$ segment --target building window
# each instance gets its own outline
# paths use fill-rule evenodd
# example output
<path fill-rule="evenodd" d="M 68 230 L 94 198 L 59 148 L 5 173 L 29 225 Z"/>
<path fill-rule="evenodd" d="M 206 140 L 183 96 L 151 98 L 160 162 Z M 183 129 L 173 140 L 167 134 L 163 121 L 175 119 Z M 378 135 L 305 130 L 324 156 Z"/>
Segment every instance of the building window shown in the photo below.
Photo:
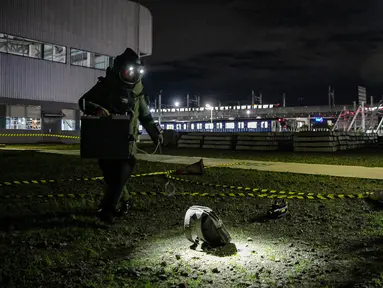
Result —
<path fill-rule="evenodd" d="M 109 57 L 104 55 L 95 54 L 95 61 L 94 59 L 95 67 L 93 68 L 104 70 L 109 66 Z"/>
<path fill-rule="evenodd" d="M 26 129 L 29 130 L 41 130 L 41 107 L 39 106 L 26 106 Z"/>
<path fill-rule="evenodd" d="M 114 59 L 114 58 L 109 56 L 103 55 L 96 53 L 91 52 L 73 48 L 71 48 L 70 52 L 70 56 L 71 60 L 70 61 L 71 65 L 84 67 L 97 69 L 104 70 L 107 68 L 112 66 Z"/>
<path fill-rule="evenodd" d="M 76 121 L 72 119 L 62 119 L 61 122 L 61 130 L 64 131 L 75 131 L 75 123 Z"/>
<path fill-rule="evenodd" d="M 71 109 L 63 109 L 62 112 L 64 115 L 64 116 L 61 121 L 61 130 L 64 131 L 75 131 L 76 129 L 76 115 L 75 110 Z"/>
<path fill-rule="evenodd" d="M 51 44 L 44 44 L 43 47 L 43 54 L 44 60 L 52 61 L 55 62 L 66 63 L 66 47 L 62 46 L 55 45 Z"/>
<path fill-rule="evenodd" d="M 217 123 L 216 125 L 217 129 L 222 129 L 223 127 L 223 123 Z"/>
<path fill-rule="evenodd" d="M 205 129 L 210 130 L 212 130 L 214 128 L 214 124 L 212 123 L 206 123 L 205 125 Z"/>
<path fill-rule="evenodd" d="M 90 67 L 90 58 L 88 54 L 90 54 L 91 53 L 80 50 L 76 49 L 71 49 L 70 56 L 71 57 L 70 62 L 72 65 L 84 67 Z"/>
<path fill-rule="evenodd" d="M 198 130 L 202 129 L 202 123 L 197 123 L 197 129 L 200 129 Z"/>
<path fill-rule="evenodd" d="M 8 49 L 7 51 L 7 35 L 0 33 L 0 52 L 5 53 L 7 53 Z"/>
<path fill-rule="evenodd" d="M 256 129 L 257 128 L 257 124 L 259 123 L 255 122 L 248 122 L 247 127 L 250 129 Z"/>
<path fill-rule="evenodd" d="M 41 106 L 25 106 L 11 105 L 7 106 L 6 129 L 25 130 L 41 130 Z"/>
<path fill-rule="evenodd" d="M 172 124 L 167 124 L 166 127 L 167 130 L 174 130 L 174 125 Z"/>
<path fill-rule="evenodd" d="M 13 129 L 22 130 L 26 130 L 26 118 L 24 117 L 7 117 L 6 122 L 6 129 Z"/>
<path fill-rule="evenodd" d="M 34 58 L 41 59 L 42 55 L 42 46 L 39 42 L 32 40 L 25 40 L 28 41 L 28 48 L 29 48 L 28 52 L 28 56 L 32 58 Z"/>
<path fill-rule="evenodd" d="M 26 120 L 26 129 L 29 130 L 41 130 L 41 118 L 33 118 L 27 117 Z"/>
<path fill-rule="evenodd" d="M 66 63 L 66 47 L 42 42 L 12 35 L 8 34 L 0 33 L 0 52 L 32 58 L 41 59 L 47 60 L 55 62 Z"/>
<path fill-rule="evenodd" d="M 261 124 L 261 128 L 268 128 L 268 122 L 266 121 L 262 121 Z"/>
<path fill-rule="evenodd" d="M 235 127 L 235 123 L 231 122 L 229 123 L 225 123 L 225 128 L 228 129 L 234 129 Z"/>
<path fill-rule="evenodd" d="M 238 122 L 238 127 L 239 129 L 243 129 L 244 127 L 244 122 Z"/>

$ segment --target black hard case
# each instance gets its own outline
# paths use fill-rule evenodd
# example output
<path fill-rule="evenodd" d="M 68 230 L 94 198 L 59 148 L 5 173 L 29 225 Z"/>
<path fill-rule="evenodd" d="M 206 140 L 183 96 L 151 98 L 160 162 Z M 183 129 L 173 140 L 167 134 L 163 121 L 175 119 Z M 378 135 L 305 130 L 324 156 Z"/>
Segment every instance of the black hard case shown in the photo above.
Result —
<path fill-rule="evenodd" d="M 98 159 L 130 159 L 135 140 L 132 132 L 130 128 L 131 116 L 127 115 L 112 115 L 107 117 L 85 116 L 81 116 L 81 128 L 80 151 L 81 158 Z"/>

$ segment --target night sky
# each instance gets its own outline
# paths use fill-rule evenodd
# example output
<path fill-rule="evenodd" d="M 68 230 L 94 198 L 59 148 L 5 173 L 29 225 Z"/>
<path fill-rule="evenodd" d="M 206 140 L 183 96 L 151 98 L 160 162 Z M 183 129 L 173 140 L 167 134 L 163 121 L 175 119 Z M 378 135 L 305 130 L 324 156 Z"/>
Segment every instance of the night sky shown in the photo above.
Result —
<path fill-rule="evenodd" d="M 223 101 L 236 100 L 251 103 L 251 90 L 262 91 L 264 103 L 282 103 L 282 93 L 286 92 L 287 106 L 298 105 L 315 105 L 328 103 L 328 85 L 335 87 L 335 104 L 348 104 L 357 99 L 357 85 L 366 85 L 368 96 L 374 95 L 376 101 L 382 97 L 383 89 L 383 1 L 375 0 L 356 1 L 352 0 L 309 1 L 251 0 L 239 1 L 221 0 L 217 1 L 163 0 L 141 0 L 140 2 L 151 10 L 153 18 L 153 55 L 145 59 L 148 69 L 145 81 L 147 91 L 153 99 L 160 89 L 164 90 L 165 101 L 172 102 L 174 98 L 183 101 L 187 92 L 200 94 L 203 104 L 214 99 Z"/>

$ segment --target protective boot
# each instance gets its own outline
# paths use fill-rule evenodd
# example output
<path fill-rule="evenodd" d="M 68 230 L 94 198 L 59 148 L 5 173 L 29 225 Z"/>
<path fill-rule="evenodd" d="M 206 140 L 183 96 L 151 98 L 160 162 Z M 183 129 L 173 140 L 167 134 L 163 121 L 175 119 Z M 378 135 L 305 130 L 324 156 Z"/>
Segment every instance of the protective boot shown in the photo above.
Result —
<path fill-rule="evenodd" d="M 117 211 L 117 215 L 120 217 L 124 216 L 125 215 L 131 210 L 132 206 L 132 202 L 131 197 L 126 186 L 125 185 L 122 192 L 121 203 L 120 207 Z"/>
<path fill-rule="evenodd" d="M 121 206 L 119 210 L 118 208 L 117 215 L 119 217 L 121 217 L 125 215 L 131 210 L 132 204 L 130 199 L 126 200 L 121 203 Z"/>
<path fill-rule="evenodd" d="M 104 197 L 99 205 L 96 215 L 96 216 L 99 220 L 108 224 L 113 224 L 115 219 L 118 215 L 118 210 L 111 207 L 105 207 L 105 204 L 106 198 Z M 104 194 L 108 193 L 108 189 L 106 185 L 104 188 Z"/>
<path fill-rule="evenodd" d="M 96 216 L 99 220 L 108 224 L 113 224 L 116 216 L 118 216 L 118 211 L 114 210 L 99 209 Z"/>

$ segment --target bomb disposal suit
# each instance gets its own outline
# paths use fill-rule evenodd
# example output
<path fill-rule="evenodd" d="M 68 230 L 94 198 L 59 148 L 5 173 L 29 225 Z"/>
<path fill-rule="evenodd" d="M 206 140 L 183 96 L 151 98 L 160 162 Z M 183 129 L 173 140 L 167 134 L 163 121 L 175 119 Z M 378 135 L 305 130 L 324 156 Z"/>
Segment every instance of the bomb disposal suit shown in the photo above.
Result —
<path fill-rule="evenodd" d="M 127 48 L 124 53 L 116 57 L 113 64 L 113 67 L 106 70 L 106 77 L 99 77 L 97 84 L 81 97 L 79 101 L 79 108 L 87 115 L 97 116 L 120 115 L 131 115 L 130 128 L 133 145 L 128 147 L 131 158 L 122 160 L 118 159 L 99 159 L 99 165 L 104 177 L 107 186 L 107 190 L 103 199 L 100 205 L 98 216 L 101 220 L 108 221 L 112 221 L 114 217 L 126 212 L 129 206 L 129 199 L 126 187 L 126 184 L 135 166 L 135 161 L 136 147 L 135 142 L 139 134 L 138 127 L 138 122 L 140 122 L 156 145 L 162 144 L 163 140 L 162 131 L 159 125 L 155 123 L 148 107 L 148 97 L 144 94 L 143 85 L 141 79 L 144 72 L 144 68 L 137 54 L 132 49 Z M 121 210 L 117 208 L 122 193 L 123 194 Z"/>

